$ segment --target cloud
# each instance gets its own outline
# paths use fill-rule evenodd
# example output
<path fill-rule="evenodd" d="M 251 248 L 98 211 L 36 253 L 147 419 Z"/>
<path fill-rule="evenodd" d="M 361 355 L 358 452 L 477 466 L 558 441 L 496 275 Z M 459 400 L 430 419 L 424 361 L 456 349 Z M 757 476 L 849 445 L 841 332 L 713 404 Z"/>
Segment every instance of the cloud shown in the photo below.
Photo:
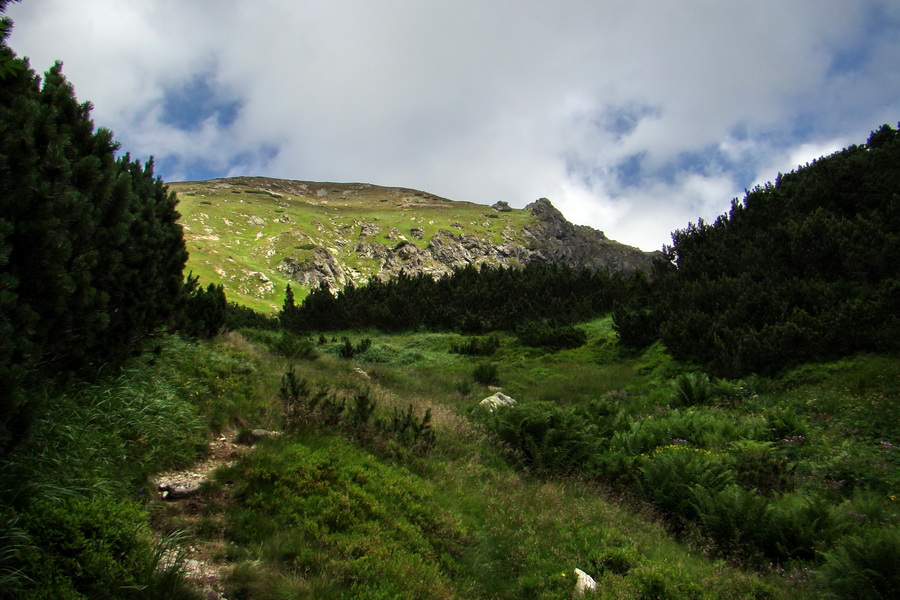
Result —
<path fill-rule="evenodd" d="M 41 70 L 60 57 L 80 96 L 95 103 L 95 121 L 111 128 L 132 155 L 157 157 L 158 171 L 169 180 L 249 173 L 300 179 L 367 182 L 419 188 L 454 199 L 491 203 L 500 198 L 520 207 L 541 196 L 550 197 L 570 220 L 603 229 L 610 238 L 653 250 L 669 241 L 669 232 L 699 218 L 715 218 L 746 188 L 816 157 L 805 153 L 863 141 L 870 130 L 900 115 L 900 75 L 894 65 L 900 52 L 900 9 L 890 0 L 830 0 L 660 3 L 648 0 L 558 1 L 554 3 L 466 0 L 451 3 L 423 0 L 254 1 L 218 0 L 123 2 L 116 0 L 31 0 L 8 9 L 16 24 L 10 44 Z"/>

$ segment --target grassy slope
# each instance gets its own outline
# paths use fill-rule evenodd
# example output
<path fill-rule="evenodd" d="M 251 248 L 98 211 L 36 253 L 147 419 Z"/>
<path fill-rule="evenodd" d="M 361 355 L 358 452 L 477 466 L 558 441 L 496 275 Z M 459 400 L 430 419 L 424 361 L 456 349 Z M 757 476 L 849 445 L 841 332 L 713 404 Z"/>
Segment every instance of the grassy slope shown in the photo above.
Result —
<path fill-rule="evenodd" d="M 401 188 L 387 188 L 363 184 L 336 184 L 282 181 L 262 178 L 238 178 L 206 182 L 171 183 L 170 188 L 177 193 L 190 256 L 187 268 L 200 277 L 201 283 L 224 283 L 228 298 L 263 312 L 270 312 L 280 307 L 288 278 L 273 268 L 287 255 L 302 260 L 312 255 L 312 247 L 324 247 L 366 279 L 380 267 L 377 260 L 358 257 L 354 252 L 362 223 L 373 223 L 382 230 L 370 239 L 392 247 L 404 240 L 424 248 L 439 229 L 472 234 L 499 244 L 502 230 L 508 227 L 517 232 L 535 219 L 521 209 L 499 213 L 484 205 L 446 200 L 423 192 Z M 301 300 L 308 290 L 294 283 L 297 301 Z M 421 240 L 415 239 L 410 232 L 414 228 L 421 229 Z M 261 279 L 254 273 L 263 273 L 272 285 Z"/>
<path fill-rule="evenodd" d="M 190 460 L 197 447 L 197 427 L 279 427 L 281 411 L 276 392 L 279 378 L 290 361 L 312 382 L 346 396 L 368 390 L 383 418 L 411 404 L 418 416 L 431 407 L 438 446 L 423 459 L 390 444 L 356 444 L 335 428 L 316 427 L 292 439 L 271 440 L 218 479 L 199 513 L 185 515 L 156 500 L 142 501 L 160 529 L 186 529 L 189 544 L 224 562 L 232 598 L 570 598 L 575 567 L 586 569 L 599 580 L 601 598 L 818 598 L 802 563 L 788 567 L 787 573 L 747 571 L 707 556 L 703 537 L 674 538 L 654 511 L 639 502 L 615 500 L 597 483 L 576 477 L 541 478 L 514 469 L 492 435 L 480 423 L 475 405 L 491 391 L 471 381 L 472 366 L 483 360 L 447 353 L 459 335 L 427 333 L 384 335 L 373 332 L 347 332 L 356 341 L 370 336 L 372 347 L 352 362 L 338 358 L 340 336 L 324 341 L 317 359 L 289 361 L 265 349 L 275 346 L 280 333 L 247 331 L 197 345 L 168 340 L 159 359 L 150 353 L 139 360 L 126 377 L 80 390 L 65 402 L 47 400 L 47 420 L 4 473 L 4 498 L 54 499 L 71 493 L 108 496 L 130 505 L 148 472 Z M 808 420 L 805 464 L 838 467 L 849 477 L 868 475 L 874 465 L 885 463 L 875 477 L 897 478 L 896 458 L 882 441 L 896 441 L 898 360 L 871 356 L 795 370 L 782 381 L 743 382 L 760 391 L 733 409 L 740 415 L 787 408 Z M 552 353 L 523 348 L 501 333 L 502 347 L 494 357 L 505 391 L 524 403 L 546 401 L 573 406 L 619 389 L 618 401 L 637 419 L 652 415 L 671 400 L 671 377 L 686 370 L 655 347 L 638 356 L 621 354 L 607 318 L 583 324 L 591 339 L 583 348 Z M 103 437 L 89 423 L 103 423 Z M 897 520 L 885 507 L 881 518 Z M 8 574 L 0 554 L 0 577 Z M 884 506 L 883 500 L 869 499 L 870 506 Z"/>

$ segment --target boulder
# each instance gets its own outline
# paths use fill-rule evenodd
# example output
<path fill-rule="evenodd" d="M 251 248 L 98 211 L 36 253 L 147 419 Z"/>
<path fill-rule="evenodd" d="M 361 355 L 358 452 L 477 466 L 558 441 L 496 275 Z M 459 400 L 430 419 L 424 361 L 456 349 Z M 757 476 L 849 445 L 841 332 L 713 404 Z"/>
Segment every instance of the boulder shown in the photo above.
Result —
<path fill-rule="evenodd" d="M 488 409 L 489 412 L 493 412 L 497 408 L 513 406 L 517 404 L 516 400 L 498 391 L 494 394 L 482 400 L 478 405 Z"/>
<path fill-rule="evenodd" d="M 587 591 L 592 591 L 597 589 L 597 583 L 592 577 L 580 569 L 577 568 L 573 571 L 577 579 L 574 593 L 574 597 L 577 598 L 583 597 Z"/>

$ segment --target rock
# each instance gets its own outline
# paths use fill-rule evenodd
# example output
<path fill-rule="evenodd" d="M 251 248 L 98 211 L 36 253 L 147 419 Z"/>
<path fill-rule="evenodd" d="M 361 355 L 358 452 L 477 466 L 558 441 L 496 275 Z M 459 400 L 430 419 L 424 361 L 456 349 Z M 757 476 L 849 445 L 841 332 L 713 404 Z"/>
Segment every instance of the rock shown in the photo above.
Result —
<path fill-rule="evenodd" d="M 493 412 L 497 408 L 513 406 L 517 404 L 516 400 L 498 391 L 494 394 L 482 400 L 478 405 L 488 409 L 489 412 Z"/>
<path fill-rule="evenodd" d="M 267 430 L 265 429 L 255 429 L 250 432 L 254 438 L 275 437 L 280 436 L 281 432 Z"/>
<path fill-rule="evenodd" d="M 575 598 L 583 597 L 587 591 L 592 591 L 597 589 L 597 583 L 592 577 L 576 567 L 574 571 L 577 578 L 574 594 Z"/>
<path fill-rule="evenodd" d="M 495 211 L 502 212 L 510 212 L 512 209 L 507 202 L 503 201 L 497 201 L 492 207 Z"/>
<path fill-rule="evenodd" d="M 302 285 L 313 288 L 323 283 L 332 291 L 342 288 L 346 285 L 347 279 L 342 267 L 329 251 L 323 248 L 316 248 L 310 258 L 300 261 L 293 257 L 286 257 L 275 267 L 280 271 Z"/>
<path fill-rule="evenodd" d="M 376 236 L 381 232 L 381 228 L 377 225 L 373 223 L 362 223 L 359 236 L 360 238 L 367 237 Z"/>
<path fill-rule="evenodd" d="M 415 239 L 419 240 L 423 239 L 423 229 L 417 227 L 415 228 L 410 229 L 410 236 L 414 238 Z"/>
<path fill-rule="evenodd" d="M 200 487 L 204 480 L 201 479 L 200 482 L 195 485 L 188 486 L 164 485 L 159 487 L 162 499 L 168 501 L 172 501 L 190 498 L 196 495 L 200 492 Z"/>
<path fill-rule="evenodd" d="M 649 272 L 654 258 L 660 254 L 659 252 L 649 253 L 608 239 L 604 233 L 590 227 L 573 225 L 545 198 L 541 198 L 525 207 L 540 222 L 524 227 L 523 232 L 533 240 L 530 245 L 533 255 L 531 262 L 540 262 L 556 264 L 563 263 L 576 269 L 585 268 L 592 270 L 619 270 L 630 272 L 638 269 Z"/>

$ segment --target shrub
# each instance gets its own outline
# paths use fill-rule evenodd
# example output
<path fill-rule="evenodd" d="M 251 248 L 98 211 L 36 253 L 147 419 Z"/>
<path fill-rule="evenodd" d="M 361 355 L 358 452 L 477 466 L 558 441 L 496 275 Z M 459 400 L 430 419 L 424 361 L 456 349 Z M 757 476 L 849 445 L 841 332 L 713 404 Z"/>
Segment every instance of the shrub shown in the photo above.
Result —
<path fill-rule="evenodd" d="M 748 440 L 738 440 L 730 445 L 729 452 L 733 458 L 738 482 L 745 487 L 754 488 L 765 494 L 783 490 L 789 486 L 791 470 L 784 458 L 780 457 L 775 450 L 775 445 L 771 442 Z"/>
<path fill-rule="evenodd" d="M 771 501 L 771 515 L 772 523 L 765 540 L 765 551 L 768 556 L 781 561 L 793 559 L 810 560 L 814 559 L 819 551 L 830 546 L 843 532 L 844 525 L 839 516 L 839 511 L 823 496 L 800 492 L 793 492 L 774 497 Z"/>
<path fill-rule="evenodd" d="M 350 360 L 355 356 L 366 352 L 371 346 L 372 342 L 370 338 L 364 338 L 355 347 L 349 337 L 343 337 L 342 340 L 343 344 L 339 351 L 339 357 Z"/>
<path fill-rule="evenodd" d="M 900 586 L 900 527 L 895 526 L 887 529 L 874 529 L 858 535 L 845 537 L 831 550 L 824 553 L 825 561 L 818 573 L 819 579 L 831 597 L 851 599 L 861 598 L 884 599 L 895 597 Z"/>
<path fill-rule="evenodd" d="M 203 338 L 210 338 L 218 334 L 224 327 L 226 323 L 226 311 L 227 303 L 223 286 L 210 283 L 205 289 L 198 284 L 199 277 L 189 274 L 183 288 L 184 304 L 178 325 L 181 332 L 188 337 Z"/>
<path fill-rule="evenodd" d="M 452 353 L 474 356 L 492 356 L 500 346 L 500 339 L 496 336 L 481 337 L 475 336 L 471 336 L 466 343 L 452 344 L 450 351 Z"/>
<path fill-rule="evenodd" d="M 290 359 L 295 359 L 312 360 L 318 357 L 318 353 L 313 342 L 309 339 L 305 338 L 286 330 L 282 330 L 281 334 L 270 347 L 275 352 L 280 355 Z"/>
<path fill-rule="evenodd" d="M 18 598 L 113 599 L 127 597 L 148 582 L 153 572 L 153 548 L 145 514 L 137 505 L 98 496 L 94 498 L 69 498 L 52 502 L 36 502 L 19 520 L 30 541 L 20 551 L 24 587 Z"/>
<path fill-rule="evenodd" d="M 545 402 L 525 403 L 487 413 L 490 427 L 503 443 L 515 451 L 521 465 L 538 471 L 558 473 L 569 472 L 586 466 L 596 452 L 599 441 L 594 426 L 581 414 L 572 409 Z"/>
<path fill-rule="evenodd" d="M 492 363 L 481 363 L 474 368 L 472 375 L 475 382 L 487 386 L 495 386 L 500 384 L 498 366 Z"/>
<path fill-rule="evenodd" d="M 584 345 L 587 339 L 587 334 L 583 331 L 572 326 L 556 327 L 551 326 L 545 319 L 541 321 L 532 321 L 516 327 L 516 334 L 520 343 L 525 346 L 558 349 L 576 348 Z"/>
<path fill-rule="evenodd" d="M 270 547 L 268 554 L 283 557 L 272 566 L 290 572 L 322 574 L 339 583 L 345 598 L 444 598 L 452 596 L 447 573 L 453 571 L 464 533 L 456 521 L 442 510 L 429 483 L 404 468 L 378 460 L 369 453 L 328 437 L 320 437 L 302 444 L 284 437 L 256 450 L 228 474 L 235 482 L 235 505 L 229 516 L 230 535 L 252 547 L 263 547 L 274 538 L 279 548 Z M 242 575 L 252 580 L 253 572 Z"/>
<path fill-rule="evenodd" d="M 754 491 L 732 484 L 718 490 L 711 490 L 702 486 L 693 486 L 691 490 L 692 508 L 704 533 L 714 540 L 724 554 L 742 554 L 749 556 L 761 554 L 766 533 L 772 527 L 769 515 L 769 505 L 767 499 Z"/>

